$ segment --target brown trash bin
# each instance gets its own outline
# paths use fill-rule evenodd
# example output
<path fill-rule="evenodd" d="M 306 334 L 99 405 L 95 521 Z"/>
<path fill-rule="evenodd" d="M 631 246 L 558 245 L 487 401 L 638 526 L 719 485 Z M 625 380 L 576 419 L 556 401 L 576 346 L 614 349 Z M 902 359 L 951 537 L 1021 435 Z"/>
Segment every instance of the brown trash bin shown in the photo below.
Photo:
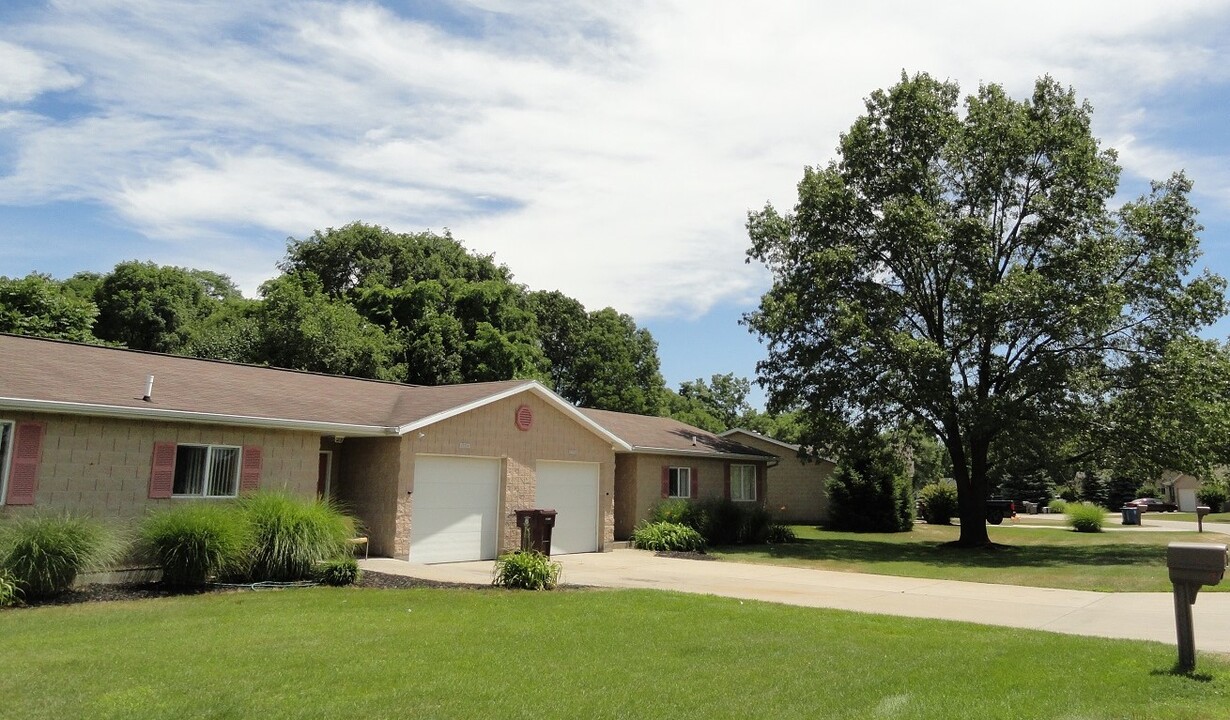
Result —
<path fill-rule="evenodd" d="M 517 524 L 521 531 L 521 551 L 538 551 L 549 557 L 551 552 L 551 540 L 552 532 L 556 519 L 557 511 L 553 509 L 529 509 L 516 511 Z"/>

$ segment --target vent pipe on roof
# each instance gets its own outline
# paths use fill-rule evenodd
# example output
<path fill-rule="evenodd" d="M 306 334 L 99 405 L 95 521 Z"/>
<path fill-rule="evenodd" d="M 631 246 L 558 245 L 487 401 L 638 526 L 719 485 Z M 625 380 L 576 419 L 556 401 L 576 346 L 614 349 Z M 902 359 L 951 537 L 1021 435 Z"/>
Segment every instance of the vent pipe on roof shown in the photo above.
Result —
<path fill-rule="evenodd" d="M 695 435 L 693 435 L 691 439 L 692 439 L 692 444 L 693 446 L 697 446 L 697 439 Z"/>
<path fill-rule="evenodd" d="M 145 387 L 145 391 L 142 399 L 147 402 L 150 402 L 152 398 L 152 393 L 154 381 L 154 375 L 150 374 L 147 378 Z"/>

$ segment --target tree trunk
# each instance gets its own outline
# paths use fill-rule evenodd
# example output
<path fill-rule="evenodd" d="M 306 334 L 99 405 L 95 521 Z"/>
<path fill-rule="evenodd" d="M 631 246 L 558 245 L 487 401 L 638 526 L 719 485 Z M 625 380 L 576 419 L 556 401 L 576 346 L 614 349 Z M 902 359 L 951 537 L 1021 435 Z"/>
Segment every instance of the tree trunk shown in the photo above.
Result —
<path fill-rule="evenodd" d="M 986 503 L 988 495 L 987 466 L 989 444 L 984 438 L 970 438 L 969 468 L 965 484 L 958 482 L 958 499 L 960 522 L 960 534 L 957 544 L 962 547 L 983 547 L 990 544 L 986 521 Z"/>

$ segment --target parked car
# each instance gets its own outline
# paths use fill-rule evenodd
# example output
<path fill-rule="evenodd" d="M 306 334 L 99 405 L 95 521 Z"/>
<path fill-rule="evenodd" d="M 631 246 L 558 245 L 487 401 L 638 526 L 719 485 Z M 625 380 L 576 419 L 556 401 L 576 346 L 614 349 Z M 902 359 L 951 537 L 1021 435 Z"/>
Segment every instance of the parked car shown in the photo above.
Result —
<path fill-rule="evenodd" d="M 1137 507 L 1142 512 L 1172 512 L 1179 511 L 1177 505 L 1155 498 L 1138 498 L 1125 503 L 1126 506 L 1130 506 Z"/>

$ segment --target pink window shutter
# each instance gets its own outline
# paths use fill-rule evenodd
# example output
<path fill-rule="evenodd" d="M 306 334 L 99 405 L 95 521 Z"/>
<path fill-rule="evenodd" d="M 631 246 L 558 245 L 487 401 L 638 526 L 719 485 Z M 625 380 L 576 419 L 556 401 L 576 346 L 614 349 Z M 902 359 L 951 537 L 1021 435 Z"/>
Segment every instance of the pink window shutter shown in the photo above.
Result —
<path fill-rule="evenodd" d="M 150 499 L 164 499 L 172 497 L 176 460 L 176 442 L 156 442 L 154 446 L 151 467 L 151 474 L 148 495 Z"/>
<path fill-rule="evenodd" d="M 14 449 L 6 503 L 10 505 L 33 505 L 37 488 L 42 445 L 45 433 L 45 424 L 35 422 L 27 422 L 16 425 L 13 445 Z"/>
<path fill-rule="evenodd" d="M 669 498 L 669 473 L 670 469 L 669 466 L 662 466 L 661 483 L 661 498 Z"/>
<path fill-rule="evenodd" d="M 699 482 L 698 468 L 692 467 L 690 472 L 691 476 L 690 489 L 690 497 L 695 498 L 699 496 L 698 490 Z"/>
<path fill-rule="evenodd" d="M 249 494 L 259 489 L 262 469 L 262 450 L 260 446 L 243 446 L 243 452 L 240 485 L 240 494 Z"/>

